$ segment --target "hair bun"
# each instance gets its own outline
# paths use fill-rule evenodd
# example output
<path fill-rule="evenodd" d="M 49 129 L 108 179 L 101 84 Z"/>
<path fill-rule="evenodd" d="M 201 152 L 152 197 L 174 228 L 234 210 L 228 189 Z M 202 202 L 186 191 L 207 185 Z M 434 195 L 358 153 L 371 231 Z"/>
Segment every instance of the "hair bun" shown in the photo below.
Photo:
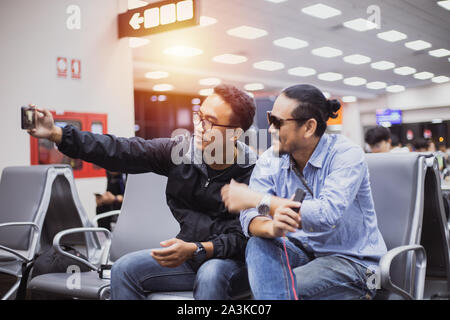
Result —
<path fill-rule="evenodd" d="M 328 117 L 331 118 L 336 119 L 338 116 L 337 112 L 341 109 L 341 104 L 338 100 L 334 99 L 333 100 L 329 100 L 327 101 L 329 113 L 328 112 Z"/>

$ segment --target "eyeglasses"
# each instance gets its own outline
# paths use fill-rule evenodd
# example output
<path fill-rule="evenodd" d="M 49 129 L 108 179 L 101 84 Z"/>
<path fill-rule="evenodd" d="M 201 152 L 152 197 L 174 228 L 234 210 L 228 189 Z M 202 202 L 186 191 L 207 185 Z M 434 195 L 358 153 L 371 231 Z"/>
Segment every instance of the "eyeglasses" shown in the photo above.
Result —
<path fill-rule="evenodd" d="M 268 111 L 267 114 L 267 119 L 269 126 L 273 125 L 275 128 L 275 129 L 279 130 L 284 124 L 284 122 L 289 121 L 296 121 L 303 122 L 309 119 L 304 118 L 294 119 L 295 118 L 285 119 L 281 119 L 273 115 L 272 115 L 270 111 Z"/>
<path fill-rule="evenodd" d="M 225 125 L 217 124 L 210 121 L 205 118 L 201 113 L 202 112 L 195 111 L 197 112 L 193 112 L 193 122 L 195 126 L 202 124 L 202 126 L 204 130 L 209 130 L 213 128 L 211 127 L 218 126 L 216 127 L 235 128 L 239 128 L 239 126 Z"/>

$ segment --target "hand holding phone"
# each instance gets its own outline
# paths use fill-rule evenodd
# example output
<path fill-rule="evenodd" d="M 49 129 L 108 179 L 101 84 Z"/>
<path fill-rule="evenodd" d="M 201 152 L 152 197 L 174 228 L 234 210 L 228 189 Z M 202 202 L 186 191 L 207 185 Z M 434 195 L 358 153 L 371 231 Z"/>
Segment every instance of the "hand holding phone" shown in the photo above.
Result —
<path fill-rule="evenodd" d="M 21 109 L 21 127 L 23 130 L 27 130 L 36 128 L 36 111 L 35 107 L 31 106 L 22 106 Z"/>
<path fill-rule="evenodd" d="M 306 192 L 302 189 L 298 188 L 296 191 L 293 201 L 302 203 L 304 200 L 306 196 Z M 293 208 L 294 211 L 298 213 L 299 213 L 300 208 Z"/>

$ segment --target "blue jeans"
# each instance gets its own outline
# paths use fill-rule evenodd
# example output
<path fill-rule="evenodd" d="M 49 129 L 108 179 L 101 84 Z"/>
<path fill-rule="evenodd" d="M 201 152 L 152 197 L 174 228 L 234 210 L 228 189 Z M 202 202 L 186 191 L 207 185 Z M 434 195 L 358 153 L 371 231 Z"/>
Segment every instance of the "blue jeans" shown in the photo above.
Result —
<path fill-rule="evenodd" d="M 289 259 L 289 263 L 292 268 L 296 293 L 300 300 L 317 300 L 326 299 L 339 300 L 370 299 L 374 297 L 376 290 L 370 290 L 366 284 L 366 278 L 372 275 L 372 271 L 359 264 L 353 262 L 345 258 L 336 256 L 328 256 L 312 259 L 300 248 L 286 238 L 286 246 Z M 260 300 L 287 300 L 294 299 L 294 292 L 283 246 L 282 238 L 268 239 L 253 237 L 248 240 L 246 251 L 246 260 L 250 285 L 254 298 Z"/>
<path fill-rule="evenodd" d="M 157 261 L 153 259 L 150 254 L 150 250 L 143 250 L 128 254 L 122 257 L 114 263 L 111 272 L 111 298 L 117 300 L 130 300 L 145 299 L 148 294 L 155 292 L 180 291 L 193 291 L 195 299 L 206 300 L 210 299 L 219 300 L 226 300 L 230 299 L 234 296 L 250 293 L 247 274 L 247 270 L 244 262 L 228 259 L 211 259 L 202 264 L 196 273 L 189 264 L 185 263 L 178 267 L 172 268 L 160 266 Z"/>

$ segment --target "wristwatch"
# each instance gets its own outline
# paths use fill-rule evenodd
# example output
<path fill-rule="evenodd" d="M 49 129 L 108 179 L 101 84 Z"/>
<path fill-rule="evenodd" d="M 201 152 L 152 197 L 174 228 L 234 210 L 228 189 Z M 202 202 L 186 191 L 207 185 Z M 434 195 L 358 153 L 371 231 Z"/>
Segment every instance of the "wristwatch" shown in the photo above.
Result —
<path fill-rule="evenodd" d="M 193 255 L 193 259 L 197 261 L 201 261 L 206 258 L 206 250 L 203 245 L 199 242 L 195 242 L 195 243 L 197 246 L 197 248 Z"/>
<path fill-rule="evenodd" d="M 271 197 L 273 197 L 269 194 L 266 194 L 262 199 L 258 205 L 257 208 L 258 213 L 262 215 L 267 216 L 270 214 L 270 207 Z"/>

